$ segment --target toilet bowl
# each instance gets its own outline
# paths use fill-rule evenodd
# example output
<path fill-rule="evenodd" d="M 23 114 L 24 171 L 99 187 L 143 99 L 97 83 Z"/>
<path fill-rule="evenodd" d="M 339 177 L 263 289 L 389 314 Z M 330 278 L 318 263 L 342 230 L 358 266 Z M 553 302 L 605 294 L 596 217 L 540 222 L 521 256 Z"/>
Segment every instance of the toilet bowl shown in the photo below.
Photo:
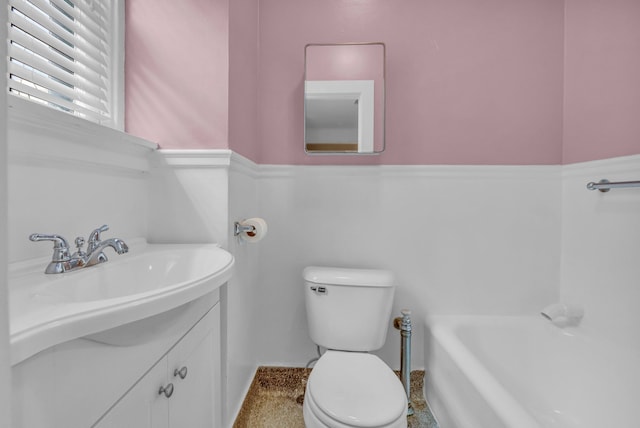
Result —
<path fill-rule="evenodd" d="M 318 360 L 310 376 L 306 387 L 303 412 L 306 428 L 406 428 L 407 401 L 403 387 L 395 373 L 381 360 L 375 355 L 357 352 L 333 351 L 329 350 Z"/>
<path fill-rule="evenodd" d="M 397 375 L 378 357 L 369 353 L 382 347 L 386 338 L 395 288 L 393 274 L 387 270 L 309 267 L 303 271 L 305 290 L 305 303 L 310 336 L 314 343 L 327 349 L 314 366 L 308 380 L 304 397 L 303 414 L 306 428 L 407 428 L 407 395 Z"/>

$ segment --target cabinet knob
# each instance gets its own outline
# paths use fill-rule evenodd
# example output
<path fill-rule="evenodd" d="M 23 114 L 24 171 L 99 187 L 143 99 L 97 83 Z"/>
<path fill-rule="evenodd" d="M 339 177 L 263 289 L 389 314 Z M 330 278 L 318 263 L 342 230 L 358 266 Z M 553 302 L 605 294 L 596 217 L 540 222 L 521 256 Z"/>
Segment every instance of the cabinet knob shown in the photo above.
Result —
<path fill-rule="evenodd" d="M 166 398 L 170 398 L 173 393 L 174 389 L 174 385 L 171 383 L 169 383 L 169 384 L 165 386 L 161 386 L 158 393 L 160 395 L 164 394 Z"/>
<path fill-rule="evenodd" d="M 179 375 L 180 379 L 185 379 L 188 371 L 186 366 L 183 366 L 182 368 L 174 370 L 174 377 Z"/>

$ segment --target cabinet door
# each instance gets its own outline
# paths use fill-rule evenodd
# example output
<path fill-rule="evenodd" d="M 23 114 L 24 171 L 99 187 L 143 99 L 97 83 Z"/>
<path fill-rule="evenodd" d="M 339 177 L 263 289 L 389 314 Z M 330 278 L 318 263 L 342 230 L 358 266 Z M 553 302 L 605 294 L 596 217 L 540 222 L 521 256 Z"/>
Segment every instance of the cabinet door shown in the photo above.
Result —
<path fill-rule="evenodd" d="M 158 393 L 160 387 L 166 385 L 167 362 L 166 356 L 159 362 L 126 393 L 94 426 L 94 428 L 168 428 L 168 405 L 170 399 Z"/>
<path fill-rule="evenodd" d="M 169 401 L 169 424 L 171 428 L 187 427 L 192 428 L 215 428 L 220 426 L 219 391 L 219 305 L 216 305 L 177 345 L 168 355 L 169 366 L 169 381 L 175 385 L 175 392 Z"/>

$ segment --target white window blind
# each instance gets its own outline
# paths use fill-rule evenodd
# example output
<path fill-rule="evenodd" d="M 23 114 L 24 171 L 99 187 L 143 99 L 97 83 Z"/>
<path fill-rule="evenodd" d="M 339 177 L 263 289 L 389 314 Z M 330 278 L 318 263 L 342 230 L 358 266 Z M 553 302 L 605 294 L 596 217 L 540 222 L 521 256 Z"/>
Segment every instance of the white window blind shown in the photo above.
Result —
<path fill-rule="evenodd" d="M 114 51 L 115 29 L 113 5 L 110 0 L 9 0 L 9 34 L 8 85 L 10 93 L 107 126 L 116 127 L 114 81 L 115 62 L 118 54 Z"/>

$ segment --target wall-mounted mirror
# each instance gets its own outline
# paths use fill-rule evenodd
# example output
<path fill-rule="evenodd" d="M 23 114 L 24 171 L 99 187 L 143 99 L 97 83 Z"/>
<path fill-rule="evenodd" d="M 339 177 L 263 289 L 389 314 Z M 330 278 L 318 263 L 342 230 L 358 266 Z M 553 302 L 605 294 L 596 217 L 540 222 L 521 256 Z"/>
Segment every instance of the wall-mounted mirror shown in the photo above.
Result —
<path fill-rule="evenodd" d="M 304 103 L 305 131 L 304 145 L 306 153 L 319 154 L 373 154 L 383 152 L 385 143 L 384 134 L 384 109 L 385 45 L 381 43 L 348 43 L 344 44 L 310 44 L 305 47 L 305 80 Z"/>

